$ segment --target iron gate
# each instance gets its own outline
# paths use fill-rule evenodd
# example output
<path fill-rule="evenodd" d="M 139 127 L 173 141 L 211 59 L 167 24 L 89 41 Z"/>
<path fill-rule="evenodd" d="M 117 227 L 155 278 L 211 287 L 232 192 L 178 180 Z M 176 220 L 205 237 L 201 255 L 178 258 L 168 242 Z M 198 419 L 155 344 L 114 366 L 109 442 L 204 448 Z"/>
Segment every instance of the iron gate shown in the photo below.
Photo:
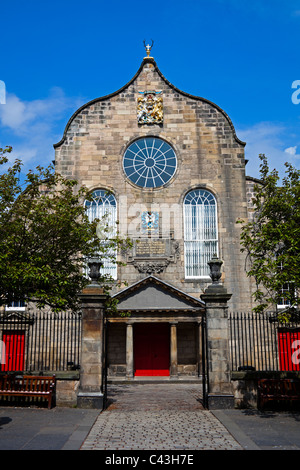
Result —
<path fill-rule="evenodd" d="M 204 409 L 208 409 L 208 395 L 209 387 L 208 362 L 207 357 L 208 359 L 207 348 L 207 332 L 206 315 L 203 315 L 201 322 L 202 347 L 202 388 L 203 398 L 202 396 L 203 404 Z"/>

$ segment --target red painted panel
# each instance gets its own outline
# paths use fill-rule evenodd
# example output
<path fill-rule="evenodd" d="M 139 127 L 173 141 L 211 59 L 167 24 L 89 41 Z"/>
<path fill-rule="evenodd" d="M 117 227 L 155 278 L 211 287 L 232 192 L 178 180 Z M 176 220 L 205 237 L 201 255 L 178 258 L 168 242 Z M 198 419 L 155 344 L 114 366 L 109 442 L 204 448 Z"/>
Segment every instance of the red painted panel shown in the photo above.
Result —
<path fill-rule="evenodd" d="M 20 331 L 16 332 L 7 330 L 3 332 L 3 341 L 5 345 L 6 358 L 6 362 L 1 367 L 2 371 L 24 371 L 24 362 L 25 340 L 25 331 Z"/>
<path fill-rule="evenodd" d="M 169 328 L 168 324 L 149 324 L 138 324 L 134 325 L 134 352 L 135 376 L 169 376 L 170 358 L 170 349 Z"/>
<path fill-rule="evenodd" d="M 283 329 L 278 331 L 278 340 L 279 358 L 280 370 L 287 371 L 300 371 L 300 329 L 292 330 L 285 330 Z"/>

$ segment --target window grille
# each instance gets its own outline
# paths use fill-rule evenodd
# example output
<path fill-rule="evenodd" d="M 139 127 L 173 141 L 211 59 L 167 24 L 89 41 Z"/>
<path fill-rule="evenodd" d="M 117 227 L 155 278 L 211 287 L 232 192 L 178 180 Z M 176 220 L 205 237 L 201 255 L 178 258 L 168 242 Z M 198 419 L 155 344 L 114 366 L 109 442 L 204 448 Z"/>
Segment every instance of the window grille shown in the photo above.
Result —
<path fill-rule="evenodd" d="M 19 311 L 24 311 L 25 309 L 25 301 L 13 301 L 9 303 L 8 303 L 6 307 L 6 311 L 12 310 Z"/>
<path fill-rule="evenodd" d="M 295 283 L 293 282 L 287 282 L 282 285 L 278 295 L 277 306 L 278 309 L 286 308 L 291 306 L 291 296 L 296 297 L 297 296 Z M 282 271 L 284 269 L 283 264 L 281 261 L 279 265 L 278 263 L 278 270 Z"/>
<path fill-rule="evenodd" d="M 215 253 L 218 257 L 218 242 L 217 219 L 217 207 L 215 197 L 208 191 L 201 189 L 197 189 L 188 193 L 184 201 L 184 238 L 185 260 L 185 278 L 200 278 L 209 277 L 209 268 L 208 263 Z"/>
<path fill-rule="evenodd" d="M 101 220 L 106 215 L 105 221 L 109 228 L 110 232 L 105 233 L 105 237 L 116 236 L 116 229 L 117 207 L 116 200 L 113 194 L 105 190 L 97 190 L 92 193 L 92 201 L 85 201 L 85 206 L 89 220 L 92 222 L 93 220 L 97 219 Z M 108 259 L 104 259 L 102 268 L 100 270 L 101 274 L 110 276 L 116 280 L 117 278 L 117 265 Z M 108 249 L 107 253 L 109 257 L 110 256 L 116 256 L 116 250 L 112 249 Z M 103 243 L 109 243 L 104 240 L 103 239 Z M 99 233 L 100 237 L 102 235 Z"/>
<path fill-rule="evenodd" d="M 293 295 L 295 291 L 295 287 L 294 283 L 290 283 L 288 282 L 284 284 L 283 284 L 280 290 L 280 297 L 278 300 L 277 308 L 285 308 L 290 306 L 291 304 L 290 300 L 287 298 L 290 292 L 291 292 Z"/>

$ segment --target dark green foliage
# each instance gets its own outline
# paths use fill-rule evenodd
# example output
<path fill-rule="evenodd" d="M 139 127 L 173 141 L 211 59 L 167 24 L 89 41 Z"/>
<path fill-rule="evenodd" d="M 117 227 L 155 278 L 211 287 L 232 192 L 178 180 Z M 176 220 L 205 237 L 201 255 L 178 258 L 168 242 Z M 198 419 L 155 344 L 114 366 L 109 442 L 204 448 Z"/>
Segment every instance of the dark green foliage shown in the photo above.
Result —
<path fill-rule="evenodd" d="M 105 224 L 105 220 L 89 222 L 84 210 L 84 200 L 90 198 L 86 188 L 79 187 L 76 181 L 64 178 L 54 172 L 53 167 L 43 168 L 39 167 L 34 171 L 29 171 L 21 187 L 18 177 L 23 164 L 17 159 L 0 177 L 0 305 L 15 300 L 35 301 L 40 308 L 48 304 L 56 311 L 70 309 L 74 310 L 78 308 L 78 295 L 88 281 L 84 275 L 85 260 L 99 253 L 101 258 L 113 257 L 111 248 L 129 244 L 128 240 L 123 241 L 117 236 L 110 240 L 109 233 L 105 241 L 97 237 L 97 225 L 102 224 L 104 228 L 101 233 L 109 232 Z M 7 153 L 11 152 L 11 148 L 0 149 L 0 165 L 8 164 Z M 112 282 L 109 276 L 102 277 L 99 282 L 107 289 Z"/>
<path fill-rule="evenodd" d="M 254 210 L 253 220 L 243 224 L 241 236 L 242 251 L 247 252 L 249 263 L 248 275 L 255 278 L 257 288 L 253 295 L 257 303 L 255 310 L 262 312 L 269 307 L 276 306 L 282 296 L 282 286 L 289 284 L 290 288 L 285 294 L 285 298 L 290 304 L 291 308 L 297 307 L 297 289 L 300 277 L 300 171 L 296 169 L 289 163 L 285 164 L 286 169 L 285 176 L 279 186 L 279 176 L 277 170 L 270 171 L 265 155 L 260 155 L 261 163 L 260 167 L 261 181 L 255 188 L 255 196 L 253 200 Z"/>

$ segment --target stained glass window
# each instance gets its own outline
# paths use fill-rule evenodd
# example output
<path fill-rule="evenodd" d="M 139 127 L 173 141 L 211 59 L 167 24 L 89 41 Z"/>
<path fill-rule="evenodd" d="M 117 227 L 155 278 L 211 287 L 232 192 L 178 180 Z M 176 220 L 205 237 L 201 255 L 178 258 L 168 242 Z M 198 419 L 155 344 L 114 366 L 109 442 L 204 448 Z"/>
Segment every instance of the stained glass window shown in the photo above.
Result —
<path fill-rule="evenodd" d="M 218 241 L 217 218 L 217 207 L 215 198 L 212 193 L 203 189 L 197 189 L 189 192 L 186 196 L 184 202 L 184 238 L 185 260 L 185 274 L 186 278 L 200 278 L 209 276 L 209 268 L 208 263 L 214 254 L 218 255 Z"/>
<path fill-rule="evenodd" d="M 145 137 L 137 140 L 130 145 L 125 152 L 123 160 L 123 166 L 126 176 L 135 184 L 140 187 L 147 188 L 155 188 L 160 187 L 169 182 L 176 172 L 177 164 L 177 159 L 173 148 L 166 142 L 161 139 L 152 137 Z"/>

